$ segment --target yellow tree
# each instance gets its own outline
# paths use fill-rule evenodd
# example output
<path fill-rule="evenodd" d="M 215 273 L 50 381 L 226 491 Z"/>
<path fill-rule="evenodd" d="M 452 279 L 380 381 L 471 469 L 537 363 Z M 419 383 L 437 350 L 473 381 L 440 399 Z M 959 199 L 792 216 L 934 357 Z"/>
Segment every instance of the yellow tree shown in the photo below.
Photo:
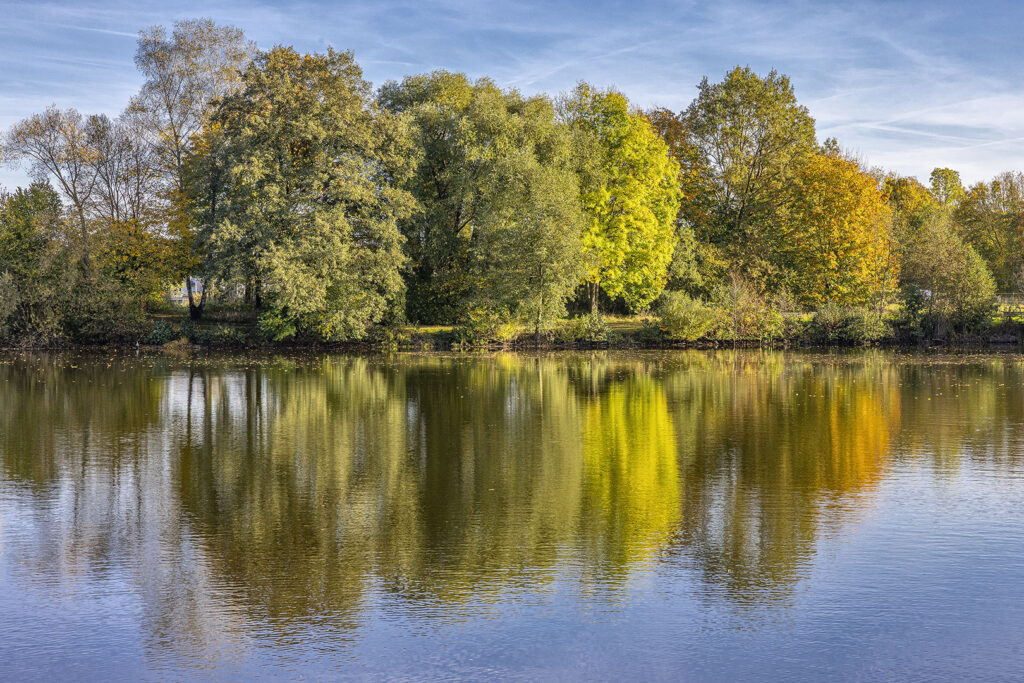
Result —
<path fill-rule="evenodd" d="M 815 307 L 825 303 L 844 305 L 861 305 L 880 299 L 893 288 L 898 270 L 891 236 L 892 214 L 885 196 L 879 189 L 876 179 L 860 170 L 855 163 L 833 155 L 813 155 L 799 172 L 793 194 L 789 215 L 783 230 L 781 247 L 783 260 L 790 270 L 794 292 L 805 305 Z"/>
<path fill-rule="evenodd" d="M 612 298 L 621 296 L 632 310 L 642 310 L 658 297 L 665 286 L 676 243 L 676 218 L 680 202 L 680 181 L 679 166 L 666 144 L 642 114 L 630 111 L 626 97 L 614 91 L 599 91 L 582 82 L 562 103 L 563 117 L 576 135 L 581 181 L 581 198 L 587 222 L 583 235 L 583 248 L 590 261 L 586 279 L 590 294 L 592 311 L 597 312 L 598 287 Z"/>

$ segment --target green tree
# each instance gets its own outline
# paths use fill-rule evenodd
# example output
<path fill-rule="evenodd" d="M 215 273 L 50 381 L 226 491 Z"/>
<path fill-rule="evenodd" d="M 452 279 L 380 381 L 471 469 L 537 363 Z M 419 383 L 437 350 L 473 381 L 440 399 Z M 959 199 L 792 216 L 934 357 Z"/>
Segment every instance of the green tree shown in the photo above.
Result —
<path fill-rule="evenodd" d="M 930 175 L 930 190 L 936 201 L 942 206 L 953 210 L 964 197 L 965 191 L 960 179 L 960 173 L 950 168 L 934 168 Z"/>
<path fill-rule="evenodd" d="M 492 310 L 505 310 L 510 316 L 530 323 L 537 337 L 565 312 L 565 303 L 583 277 L 583 260 L 580 247 L 583 219 L 574 176 L 558 166 L 542 164 L 529 149 L 521 149 L 496 162 L 485 180 L 477 242 L 474 246 L 474 272 L 478 279 L 478 286 L 472 298 Z"/>
<path fill-rule="evenodd" d="M 589 262 L 586 276 L 592 311 L 597 311 L 599 287 L 610 297 L 622 297 L 632 310 L 644 309 L 659 296 L 665 285 L 676 242 L 676 220 L 680 202 L 679 165 L 671 155 L 669 148 L 642 114 L 630 111 L 626 97 L 614 91 L 601 91 L 582 83 L 562 101 L 562 115 L 577 137 L 577 152 L 581 183 L 581 199 L 587 219 L 582 243 Z"/>
<path fill-rule="evenodd" d="M 686 112 L 692 143 L 698 149 L 711 180 L 707 201 L 712 207 L 706 222 L 697 225 L 698 236 L 722 249 L 729 260 L 763 285 L 776 286 L 783 275 L 775 259 L 780 226 L 784 221 L 790 187 L 803 165 L 816 149 L 814 121 L 805 107 L 798 104 L 789 78 L 774 71 L 762 78 L 749 68 L 735 67 L 721 82 L 713 84 L 705 77 L 698 87 L 698 95 Z"/>
<path fill-rule="evenodd" d="M 904 246 L 901 267 L 903 275 L 902 280 L 912 294 L 907 300 L 910 308 L 917 308 L 919 304 L 911 302 L 919 298 L 921 310 L 907 311 L 913 316 L 924 313 L 925 333 L 942 337 L 947 332 L 973 328 L 984 324 L 992 310 L 996 291 L 995 282 L 983 259 L 975 249 L 961 239 L 949 218 L 941 215 L 932 215 Z"/>
<path fill-rule="evenodd" d="M 47 182 L 35 182 L 27 189 L 18 189 L 11 195 L 0 195 L 0 339 L 10 338 L 24 344 L 43 343 L 55 340 L 61 336 L 61 314 L 69 288 L 67 280 L 70 276 L 68 255 L 62 245 L 62 206 L 60 197 Z"/>
<path fill-rule="evenodd" d="M 971 187 L 959 203 L 953 215 L 961 235 L 983 258 L 995 277 L 998 287 L 1003 291 L 1020 290 L 1024 277 L 1024 176 L 1020 173 L 1004 173 L 987 183 L 979 183 Z"/>
<path fill-rule="evenodd" d="M 377 97 L 383 107 L 409 120 L 416 152 L 416 169 L 405 186 L 418 201 L 417 211 L 401 224 L 409 257 L 407 313 L 416 322 L 451 323 L 465 316 L 470 305 L 503 308 L 512 315 L 527 318 L 539 329 L 561 310 L 570 287 L 576 284 L 579 247 L 579 210 L 564 198 L 578 196 L 574 173 L 569 168 L 570 141 L 564 128 L 556 123 L 551 102 L 545 97 L 524 97 L 514 90 L 503 91 L 487 78 L 472 82 L 465 75 L 439 71 L 384 84 Z"/>
<path fill-rule="evenodd" d="M 409 170 L 404 130 L 393 116 L 377 110 L 370 100 L 370 88 L 350 53 L 330 50 L 325 54 L 302 55 L 289 48 L 276 48 L 259 56 L 243 75 L 241 90 L 223 99 L 211 122 L 222 130 L 225 140 L 222 161 L 228 179 L 223 196 L 224 216 L 208 236 L 212 257 L 223 276 L 241 275 L 261 311 L 261 324 L 276 340 L 303 334 L 327 340 L 360 339 L 368 327 L 391 314 L 402 289 L 401 270 L 403 259 L 397 221 L 410 213 L 411 197 L 395 186 Z"/>

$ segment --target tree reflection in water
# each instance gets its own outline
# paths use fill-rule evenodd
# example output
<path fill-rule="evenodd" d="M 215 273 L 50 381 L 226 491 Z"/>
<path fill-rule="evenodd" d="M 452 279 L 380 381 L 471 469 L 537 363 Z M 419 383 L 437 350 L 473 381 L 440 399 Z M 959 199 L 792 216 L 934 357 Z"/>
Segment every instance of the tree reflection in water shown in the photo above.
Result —
<path fill-rule="evenodd" d="M 1021 416 L 1021 392 L 998 393 L 999 384 L 1021 383 L 1021 367 L 1010 362 L 938 365 L 871 352 L 833 357 L 761 352 L 621 353 L 541 355 L 255 358 L 174 360 L 49 356 L 6 357 L 0 367 L 0 466 L 27 534 L 7 538 L 3 551 L 19 556 L 19 581 L 67 591 L 78 581 L 126 571 L 142 601 L 148 636 L 155 645 L 197 649 L 214 658 L 246 646 L 244 624 L 256 620 L 285 640 L 312 622 L 341 634 L 359 625 L 370 601 L 385 599 L 416 614 L 448 619 L 487 611 L 490 602 L 567 579 L 596 598 L 616 602 L 633 577 L 668 563 L 693 572 L 707 599 L 741 605 L 786 604 L 806 571 L 821 535 L 862 518 L 891 459 L 928 453 L 951 468 L 972 443 L 983 456 L 1008 459 L 1012 450 L 996 433 L 977 432 L 1004 415 Z M 945 402 L 917 400 L 924 393 L 965 399 Z"/>

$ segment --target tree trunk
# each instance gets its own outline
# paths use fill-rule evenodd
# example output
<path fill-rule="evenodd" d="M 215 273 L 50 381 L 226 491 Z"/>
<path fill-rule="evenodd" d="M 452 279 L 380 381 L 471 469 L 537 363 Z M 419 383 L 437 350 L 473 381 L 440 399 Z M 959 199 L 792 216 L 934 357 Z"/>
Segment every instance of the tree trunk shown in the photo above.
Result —
<path fill-rule="evenodd" d="M 591 314 L 595 316 L 598 312 L 598 283 L 596 282 L 589 283 L 590 294 Z"/>
<path fill-rule="evenodd" d="M 206 286 L 204 281 L 203 286 L 203 290 L 198 304 L 196 304 L 191 275 L 186 275 L 186 288 L 188 296 L 189 314 L 190 319 L 196 321 L 201 319 L 206 300 Z"/>
<path fill-rule="evenodd" d="M 88 227 L 84 212 L 84 208 L 80 205 L 76 206 L 79 217 L 81 239 L 81 247 L 84 273 L 88 279 L 91 275 L 91 264 L 90 251 L 88 243 L 89 236 L 88 233 Z"/>

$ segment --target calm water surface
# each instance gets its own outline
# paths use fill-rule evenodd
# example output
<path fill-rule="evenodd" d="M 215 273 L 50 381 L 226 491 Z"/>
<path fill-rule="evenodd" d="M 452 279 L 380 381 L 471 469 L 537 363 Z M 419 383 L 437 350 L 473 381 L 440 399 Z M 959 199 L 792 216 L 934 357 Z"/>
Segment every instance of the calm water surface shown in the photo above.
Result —
<path fill-rule="evenodd" d="M 0 356 L 0 680 L 77 680 L 307 678 L 638 679 L 1018 679 L 1024 672 L 1024 359 L 1020 356 L 909 357 L 878 352 L 826 355 L 743 352 L 371 357 L 251 357 Z"/>

